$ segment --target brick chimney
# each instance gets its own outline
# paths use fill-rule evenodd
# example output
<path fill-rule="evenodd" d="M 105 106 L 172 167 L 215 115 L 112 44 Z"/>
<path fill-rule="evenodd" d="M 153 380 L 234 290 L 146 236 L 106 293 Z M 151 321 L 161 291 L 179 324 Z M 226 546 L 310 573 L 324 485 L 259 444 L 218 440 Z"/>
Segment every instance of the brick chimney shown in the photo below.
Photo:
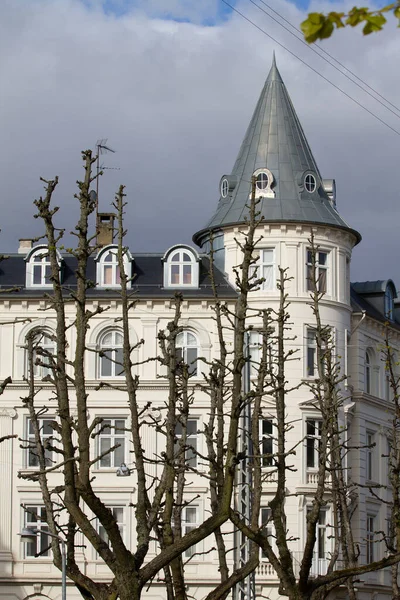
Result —
<path fill-rule="evenodd" d="M 101 247 L 108 245 L 113 243 L 114 223 L 115 218 L 115 214 L 111 213 L 97 213 L 97 225 L 96 229 L 97 239 L 97 245 Z"/>

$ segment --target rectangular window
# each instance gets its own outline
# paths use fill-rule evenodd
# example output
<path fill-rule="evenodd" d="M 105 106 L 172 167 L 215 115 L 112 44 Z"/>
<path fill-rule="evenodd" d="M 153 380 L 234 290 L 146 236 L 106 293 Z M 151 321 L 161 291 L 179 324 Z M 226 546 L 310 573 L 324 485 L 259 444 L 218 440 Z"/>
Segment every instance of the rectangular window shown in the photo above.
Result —
<path fill-rule="evenodd" d="M 100 458 L 99 463 L 100 468 L 115 468 L 126 462 L 125 456 L 126 420 L 124 419 L 104 419 L 99 427 L 98 442 L 98 455 L 100 456 L 106 453 L 105 455 Z M 110 452 L 106 452 L 116 445 L 119 446 Z"/>
<path fill-rule="evenodd" d="M 322 293 L 327 293 L 327 281 L 328 259 L 328 253 L 326 252 L 317 251 L 315 255 L 315 281 L 318 291 Z M 307 291 L 314 292 L 314 286 L 312 266 L 313 258 L 312 250 L 308 248 L 307 253 Z"/>
<path fill-rule="evenodd" d="M 370 432 L 366 432 L 366 437 L 366 478 L 368 481 L 372 481 L 374 477 L 374 433 Z"/>
<path fill-rule="evenodd" d="M 116 506 L 112 507 L 108 506 L 117 524 L 122 537 L 124 540 L 125 531 L 124 512 L 124 507 L 119 506 L 115 507 Z M 108 536 L 103 526 L 102 526 L 98 520 L 98 532 L 100 536 L 104 541 L 108 543 Z"/>
<path fill-rule="evenodd" d="M 366 548 L 366 556 L 367 564 L 374 561 L 374 533 L 375 529 L 374 525 L 375 517 L 372 515 L 367 515 L 366 522 L 367 527 Z"/>
<path fill-rule="evenodd" d="M 274 466 L 274 461 L 273 457 L 274 451 L 274 433 L 273 429 L 274 425 L 272 419 L 264 419 L 260 421 L 261 431 L 261 443 L 262 465 L 264 467 L 270 467 Z"/>
<path fill-rule="evenodd" d="M 194 506 L 188 506 L 183 509 L 182 514 L 182 536 L 197 528 L 198 526 L 198 507 Z M 196 551 L 196 546 L 190 546 L 184 553 L 184 557 L 188 558 L 192 557 Z"/>
<path fill-rule="evenodd" d="M 331 536 L 328 531 L 329 526 L 328 519 L 328 509 L 320 509 L 319 516 L 316 525 L 316 537 L 311 572 L 312 576 L 317 576 L 326 574 L 328 566 L 329 556 L 330 555 L 329 542 Z M 310 513 L 311 507 L 308 507 L 306 512 Z"/>
<path fill-rule="evenodd" d="M 197 468 L 197 452 L 198 430 L 198 423 L 197 419 L 188 419 L 186 427 L 186 437 L 185 460 L 188 466 L 193 468 Z M 182 437 L 182 427 L 181 423 L 177 422 L 176 426 L 175 433 L 177 440 L 176 447 L 175 451 L 179 458 L 180 448 L 180 441 Z"/>
<path fill-rule="evenodd" d="M 48 444 L 52 445 L 53 443 L 54 430 L 51 424 L 54 420 L 50 418 L 39 418 L 38 421 L 41 439 L 45 447 L 45 458 L 47 466 L 51 466 L 53 462 L 53 452 L 51 448 L 45 446 Z M 39 459 L 35 439 L 33 424 L 30 418 L 27 421 L 27 436 L 29 448 L 28 447 L 27 464 L 28 467 L 39 467 Z"/>
<path fill-rule="evenodd" d="M 321 435 L 322 421 L 315 419 L 306 419 L 306 467 L 312 469 L 318 468 L 319 460 L 319 453 L 321 441 Z"/>
<path fill-rule="evenodd" d="M 260 512 L 261 520 L 261 526 L 267 534 L 268 540 L 274 550 L 275 548 L 275 537 L 274 527 L 272 519 L 271 511 L 270 507 L 261 507 L 261 514 Z M 268 560 L 267 555 L 261 550 L 261 559 L 265 561 Z"/>
<path fill-rule="evenodd" d="M 25 527 L 33 529 L 38 531 L 36 538 L 31 540 L 25 544 L 25 558 L 34 557 L 40 554 L 41 557 L 50 557 L 50 538 L 46 533 L 48 530 L 45 507 L 41 505 L 28 505 L 24 507 L 25 511 Z"/>
<path fill-rule="evenodd" d="M 255 279 L 263 279 L 263 281 L 260 285 L 260 289 L 267 291 L 276 289 L 275 272 L 275 252 L 273 248 L 268 248 L 266 249 L 262 249 L 255 251 L 254 258 L 258 258 L 257 262 L 251 266 L 250 275 L 255 274 Z"/>
<path fill-rule="evenodd" d="M 316 334 L 315 330 L 311 328 L 307 328 L 307 336 L 306 359 L 306 373 L 307 377 L 315 377 L 317 374 L 317 355 Z"/>

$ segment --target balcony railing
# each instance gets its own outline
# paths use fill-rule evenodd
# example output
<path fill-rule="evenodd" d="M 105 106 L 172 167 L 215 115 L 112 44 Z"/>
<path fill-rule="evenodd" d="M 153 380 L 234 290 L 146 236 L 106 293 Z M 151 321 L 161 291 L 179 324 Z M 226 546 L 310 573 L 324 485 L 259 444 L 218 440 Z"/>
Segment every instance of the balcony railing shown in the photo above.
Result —
<path fill-rule="evenodd" d="M 312 562 L 310 573 L 310 577 L 315 577 L 326 574 L 327 572 L 329 562 L 329 558 L 319 558 L 316 552 Z M 265 560 L 261 560 L 256 572 L 256 577 L 264 579 L 276 579 L 277 577 L 275 570 L 269 562 Z M 301 563 L 303 556 L 303 552 L 292 552 L 293 560 L 293 567 L 296 578 L 299 576 Z"/>

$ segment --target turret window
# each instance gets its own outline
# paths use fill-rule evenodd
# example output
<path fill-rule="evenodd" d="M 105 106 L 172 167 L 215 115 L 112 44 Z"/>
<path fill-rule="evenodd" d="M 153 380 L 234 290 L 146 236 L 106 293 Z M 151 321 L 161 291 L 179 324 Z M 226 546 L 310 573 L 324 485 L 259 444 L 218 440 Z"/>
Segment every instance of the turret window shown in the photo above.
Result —
<path fill-rule="evenodd" d="M 265 190 L 267 188 L 268 184 L 268 177 L 267 173 L 263 172 L 262 172 L 257 175 L 256 180 L 256 185 L 257 189 L 261 190 Z"/>
<path fill-rule="evenodd" d="M 228 180 L 227 179 L 223 179 L 221 183 L 221 189 L 220 187 L 221 196 L 224 198 L 226 198 L 228 194 L 229 188 Z"/>
<path fill-rule="evenodd" d="M 393 320 L 394 295 L 392 286 L 389 283 L 386 287 L 384 301 L 384 307 L 385 317 L 391 320 Z"/>
<path fill-rule="evenodd" d="M 307 174 L 305 177 L 304 182 L 305 188 L 307 192 L 312 193 L 315 191 L 316 187 L 316 178 L 311 174 Z"/>

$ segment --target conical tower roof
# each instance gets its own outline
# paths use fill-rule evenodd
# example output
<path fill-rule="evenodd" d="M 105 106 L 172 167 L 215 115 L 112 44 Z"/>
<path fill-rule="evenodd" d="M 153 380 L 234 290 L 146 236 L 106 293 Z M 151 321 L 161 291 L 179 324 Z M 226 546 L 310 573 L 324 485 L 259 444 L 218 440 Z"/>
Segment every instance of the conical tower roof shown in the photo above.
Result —
<path fill-rule="evenodd" d="M 309 145 L 284 83 L 277 68 L 274 55 L 272 66 L 256 107 L 240 149 L 231 174 L 222 177 L 220 188 L 221 196 L 215 213 L 206 226 L 192 237 L 201 246 L 209 231 L 243 223 L 248 215 L 248 206 L 251 190 L 251 179 L 253 175 L 259 176 L 256 195 L 261 197 L 261 202 L 258 208 L 266 223 L 277 222 L 294 222 L 312 224 L 322 224 L 351 231 L 359 242 L 361 235 L 349 227 L 336 210 L 334 195 L 334 180 L 323 181 Z"/>

